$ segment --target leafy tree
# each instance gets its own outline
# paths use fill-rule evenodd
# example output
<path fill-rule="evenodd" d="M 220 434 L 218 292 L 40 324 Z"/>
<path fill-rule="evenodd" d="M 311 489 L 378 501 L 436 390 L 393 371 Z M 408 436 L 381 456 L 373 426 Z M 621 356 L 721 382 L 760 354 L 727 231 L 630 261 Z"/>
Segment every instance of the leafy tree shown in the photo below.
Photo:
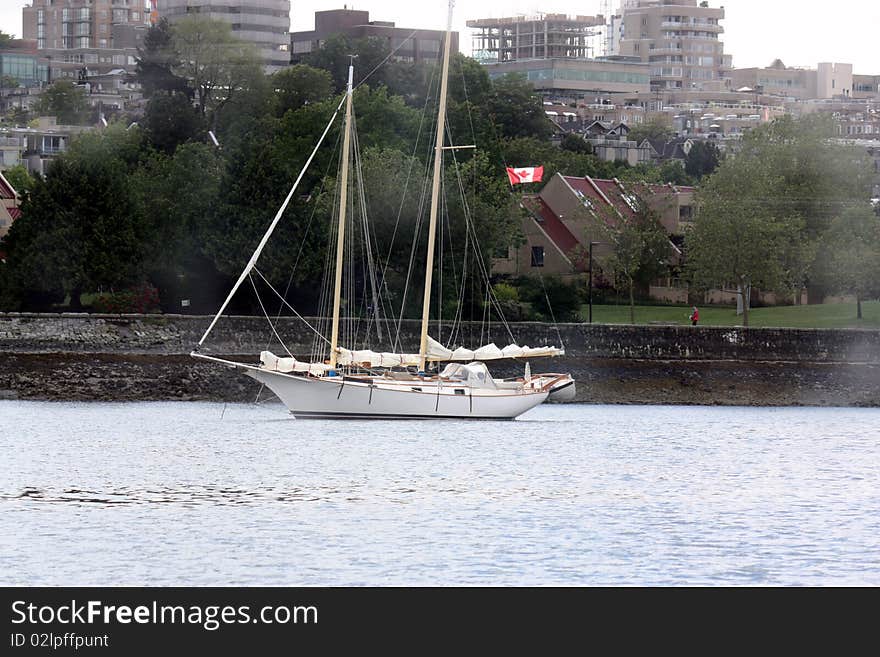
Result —
<path fill-rule="evenodd" d="M 79 309 L 81 294 L 86 291 L 131 285 L 141 277 L 143 259 L 141 248 L 144 238 L 138 223 L 127 185 L 126 173 L 129 169 L 133 137 L 110 130 L 111 138 L 100 135 L 84 135 L 73 143 L 70 151 L 52 162 L 45 178 L 38 178 L 22 205 L 22 215 L 12 226 L 6 240 L 10 273 L 22 288 L 52 294 L 70 294 L 72 309 Z"/>
<path fill-rule="evenodd" d="M 329 72 L 332 78 L 334 89 L 338 94 L 344 92 L 348 79 L 348 70 L 354 54 L 354 84 L 358 85 L 366 81 L 375 86 L 384 83 L 385 68 L 380 66 L 390 52 L 385 40 L 375 37 L 368 37 L 355 39 L 343 34 L 337 34 L 327 38 L 319 49 L 305 56 L 302 63 Z"/>
<path fill-rule="evenodd" d="M 10 43 L 15 37 L 0 30 L 0 49 L 7 48 L 9 47 Z"/>
<path fill-rule="evenodd" d="M 151 98 L 155 93 L 182 94 L 192 101 L 194 92 L 185 79 L 175 74 L 174 69 L 180 67 L 180 55 L 175 49 L 172 27 L 164 16 L 146 32 L 142 48 L 138 48 L 136 62 L 136 76 L 146 98 Z"/>
<path fill-rule="evenodd" d="M 85 91 L 71 80 L 60 79 L 44 90 L 35 104 L 35 108 L 40 114 L 55 116 L 59 123 L 67 125 L 80 125 L 85 123 L 90 113 Z"/>
<path fill-rule="evenodd" d="M 692 281 L 699 290 L 731 284 L 742 294 L 752 286 L 772 290 L 783 290 L 792 284 L 786 265 L 790 268 L 796 251 L 791 245 L 798 243 L 805 222 L 795 214 L 777 214 L 773 201 L 775 188 L 779 185 L 779 176 L 773 172 L 770 162 L 749 154 L 740 154 L 735 158 L 725 160 L 698 195 L 699 207 L 694 227 L 686 236 L 685 245 L 688 270 Z M 748 326 L 748 300 L 743 303 L 743 325 Z M 803 271 L 804 261 L 796 263 Z"/>
<path fill-rule="evenodd" d="M 153 94 L 147 104 L 142 122 L 149 141 L 157 149 L 171 155 L 179 145 L 191 141 L 204 141 L 206 133 L 205 118 L 193 105 L 189 97 L 183 93 L 175 92 L 160 92 Z"/>
<path fill-rule="evenodd" d="M 630 131 L 627 138 L 640 144 L 645 139 L 668 141 L 672 137 L 673 133 L 671 126 L 660 116 L 654 116 L 647 121 L 630 126 Z"/>
<path fill-rule="evenodd" d="M 16 191 L 23 197 L 32 190 L 35 183 L 35 179 L 23 165 L 19 164 L 3 171 L 3 175 Z"/>
<path fill-rule="evenodd" d="M 277 116 L 281 117 L 289 110 L 295 110 L 307 104 L 325 100 L 330 97 L 333 92 L 333 81 L 328 71 L 303 64 L 296 64 L 274 74 L 271 79 L 271 84 L 277 97 Z"/>
<path fill-rule="evenodd" d="M 610 253 L 603 263 L 605 267 L 614 274 L 618 289 L 622 288 L 627 291 L 630 305 L 630 322 L 634 324 L 635 290 L 638 286 L 646 287 L 653 280 L 668 271 L 671 248 L 671 242 L 656 213 L 643 200 L 632 194 L 633 202 L 637 209 L 631 214 L 618 214 L 605 223 L 605 241 L 610 244 Z"/>
<path fill-rule="evenodd" d="M 857 199 L 867 200 L 870 186 L 870 163 L 858 149 L 830 142 L 831 126 L 827 117 L 811 116 L 799 120 L 783 117 L 753 130 L 744 136 L 739 153 L 722 161 L 715 173 L 706 179 L 694 231 L 685 241 L 693 279 L 702 285 L 730 283 L 745 291 L 750 285 L 787 294 L 803 288 L 810 280 L 810 271 L 817 249 L 817 241 L 832 221 Z M 748 320 L 748 303 L 744 303 L 744 325 Z"/>
<path fill-rule="evenodd" d="M 548 138 L 552 132 L 552 126 L 544 111 L 542 101 L 524 76 L 516 74 L 507 74 L 492 81 L 492 95 L 489 100 L 487 110 L 502 137 L 525 137 Z"/>
<path fill-rule="evenodd" d="M 857 318 L 862 319 L 862 300 L 880 295 L 880 219 L 868 208 L 854 207 L 845 211 L 841 216 L 834 219 L 822 239 L 819 254 L 819 275 L 831 292 L 855 295 L 857 302 Z"/>
<path fill-rule="evenodd" d="M 250 87 L 253 81 L 263 75 L 254 47 L 234 37 L 228 23 L 203 17 L 194 13 L 175 23 L 172 31 L 174 48 L 179 54 L 179 62 L 174 68 L 174 72 L 188 80 L 195 92 L 198 108 L 209 120 L 209 124 L 215 127 L 214 121 L 219 110 L 242 90 Z"/>
<path fill-rule="evenodd" d="M 226 280 L 218 277 L 205 248 L 205 239 L 218 201 L 223 162 L 217 148 L 203 143 L 184 143 L 170 156 L 157 152 L 152 153 L 130 176 L 130 185 L 138 219 L 145 235 L 143 246 L 144 268 L 160 291 L 160 298 L 166 311 L 177 310 L 177 298 L 191 298 L 191 310 L 204 313 L 216 308 L 213 289 Z"/>
<path fill-rule="evenodd" d="M 684 170 L 690 176 L 698 180 L 713 173 L 717 168 L 721 160 L 721 154 L 716 144 L 709 141 L 696 141 L 691 148 L 686 158 Z"/>
<path fill-rule="evenodd" d="M 766 200 L 776 216 L 795 215 L 804 220 L 807 236 L 813 240 L 825 231 L 833 218 L 840 215 L 855 199 L 867 199 L 870 194 L 872 167 L 863 149 L 830 141 L 834 133 L 832 119 L 828 115 L 816 114 L 799 119 L 786 115 L 750 131 L 743 137 L 740 154 L 745 157 L 758 159 L 765 162 L 776 183 Z"/>
<path fill-rule="evenodd" d="M 560 149 L 582 154 L 588 154 L 592 153 L 592 148 L 590 143 L 580 136 L 572 133 L 568 133 L 564 135 L 560 144 Z"/>

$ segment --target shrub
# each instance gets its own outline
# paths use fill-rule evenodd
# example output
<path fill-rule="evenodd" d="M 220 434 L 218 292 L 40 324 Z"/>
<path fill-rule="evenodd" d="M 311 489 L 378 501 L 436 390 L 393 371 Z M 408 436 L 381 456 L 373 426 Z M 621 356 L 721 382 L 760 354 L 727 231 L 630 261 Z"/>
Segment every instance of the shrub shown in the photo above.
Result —
<path fill-rule="evenodd" d="M 94 311 L 102 313 L 118 314 L 125 313 L 154 313 L 159 312 L 160 304 L 158 291 L 152 284 L 144 283 L 139 286 L 118 292 L 104 293 L 96 297 L 92 305 Z"/>

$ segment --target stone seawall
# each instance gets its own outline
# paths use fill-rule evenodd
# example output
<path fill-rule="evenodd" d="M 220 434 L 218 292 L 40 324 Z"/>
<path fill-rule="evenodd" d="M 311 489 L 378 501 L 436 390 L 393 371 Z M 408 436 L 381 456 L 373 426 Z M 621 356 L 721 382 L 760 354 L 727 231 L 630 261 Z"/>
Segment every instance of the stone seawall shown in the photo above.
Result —
<path fill-rule="evenodd" d="M 566 357 L 532 363 L 533 371 L 569 371 L 577 378 L 578 401 L 601 403 L 644 403 L 752 405 L 880 406 L 880 330 L 753 329 L 677 326 L 638 326 L 563 324 L 558 327 L 536 323 L 510 324 L 511 331 L 519 344 L 566 346 Z M 86 315 L 80 314 L 42 315 L 0 313 L 0 398 L 25 399 L 137 400 L 181 399 L 253 401 L 261 387 L 244 375 L 187 356 L 209 324 L 210 318 L 195 316 Z M 241 360 L 255 360 L 255 354 L 268 347 L 280 353 L 262 318 L 234 317 L 221 319 L 202 352 L 240 355 Z M 282 320 L 277 328 L 295 354 L 303 356 L 310 352 L 313 334 L 301 321 Z M 401 337 L 405 349 L 414 351 L 418 336 L 418 322 L 405 322 Z M 477 325 L 464 325 L 462 342 L 474 345 L 487 341 Z M 493 365 L 493 372 L 506 376 L 521 373 L 521 363 L 500 362 Z M 489 338 L 501 346 L 509 342 L 507 331 L 495 324 Z"/>

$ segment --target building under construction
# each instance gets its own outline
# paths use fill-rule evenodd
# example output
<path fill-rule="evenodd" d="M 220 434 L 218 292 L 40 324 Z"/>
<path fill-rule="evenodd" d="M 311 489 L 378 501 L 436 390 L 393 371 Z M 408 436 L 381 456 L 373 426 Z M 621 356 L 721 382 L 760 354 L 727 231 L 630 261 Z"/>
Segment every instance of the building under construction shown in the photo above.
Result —
<path fill-rule="evenodd" d="M 535 59 L 586 59 L 593 56 L 591 38 L 602 35 L 605 24 L 604 16 L 568 16 L 564 14 L 541 14 L 533 17 L 519 16 L 504 18 L 487 18 L 467 21 L 467 26 L 479 30 L 473 34 L 473 51 L 475 58 L 484 63 L 495 62 L 499 63 Z"/>

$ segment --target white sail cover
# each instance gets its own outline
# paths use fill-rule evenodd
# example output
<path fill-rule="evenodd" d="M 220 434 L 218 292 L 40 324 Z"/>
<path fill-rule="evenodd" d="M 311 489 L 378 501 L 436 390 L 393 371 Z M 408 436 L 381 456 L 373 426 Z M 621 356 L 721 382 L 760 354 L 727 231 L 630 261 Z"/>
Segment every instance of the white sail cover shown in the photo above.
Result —
<path fill-rule="evenodd" d="M 325 374 L 331 369 L 328 365 L 321 363 L 309 363 L 300 361 L 293 357 L 279 357 L 268 351 L 263 351 L 260 355 L 261 364 L 263 369 L 285 373 L 297 372 L 304 373 L 308 373 L 317 376 Z"/>
<path fill-rule="evenodd" d="M 506 359 L 548 357 L 564 355 L 564 349 L 553 346 L 533 347 L 510 344 L 501 349 L 493 343 L 472 350 L 462 347 L 450 350 L 428 335 L 427 362 L 447 362 L 456 361 L 467 362 Z M 337 361 L 338 365 L 353 365 L 370 368 L 414 367 L 420 364 L 419 354 L 380 352 L 365 350 L 351 350 L 339 347 Z M 292 357 L 279 357 L 268 351 L 262 351 L 260 357 L 263 368 L 271 371 L 308 373 L 319 376 L 325 374 L 332 368 L 326 363 L 308 363 Z"/>

